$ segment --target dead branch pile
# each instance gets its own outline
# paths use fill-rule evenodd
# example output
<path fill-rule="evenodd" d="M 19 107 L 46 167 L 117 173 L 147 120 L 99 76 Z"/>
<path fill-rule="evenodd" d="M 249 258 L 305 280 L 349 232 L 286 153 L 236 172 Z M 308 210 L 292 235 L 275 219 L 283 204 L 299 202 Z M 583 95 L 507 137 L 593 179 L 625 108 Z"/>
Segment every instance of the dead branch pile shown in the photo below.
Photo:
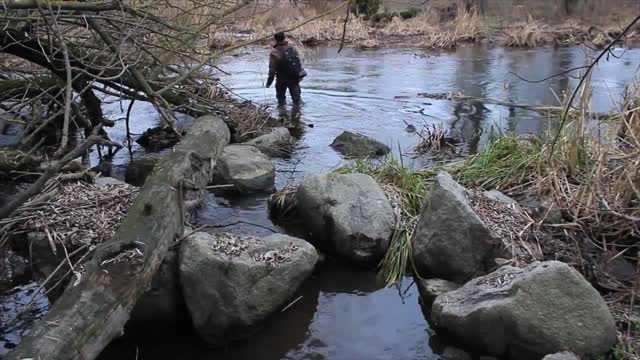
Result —
<path fill-rule="evenodd" d="M 442 123 L 436 124 L 426 124 L 418 134 L 419 137 L 418 142 L 414 148 L 414 152 L 418 155 L 428 155 L 432 157 L 445 158 L 449 158 L 461 155 L 462 146 L 459 146 L 463 143 L 460 140 L 448 135 Z"/>
<path fill-rule="evenodd" d="M 11 216 L 0 221 L 0 226 L 2 230 L 1 247 L 8 239 L 30 232 L 38 232 L 46 234 L 55 252 L 56 244 L 64 245 L 67 249 L 74 249 L 82 245 L 96 245 L 111 238 L 120 222 L 127 212 L 137 193 L 137 188 L 129 185 L 111 185 L 100 187 L 81 182 L 72 182 L 64 183 L 52 182 L 42 194 L 21 206 Z"/>
<path fill-rule="evenodd" d="M 271 114 L 267 107 L 263 106 L 259 106 L 249 101 L 239 104 L 232 102 L 218 105 L 218 110 L 222 115 L 225 120 L 235 132 L 234 137 L 234 141 L 243 142 L 267 133 L 274 127 L 283 124 L 278 124 L 277 121 Z"/>
<path fill-rule="evenodd" d="M 539 240 L 542 236 L 534 220 L 529 217 L 517 204 L 508 204 L 504 202 L 487 197 L 482 191 L 473 190 L 469 190 L 466 195 L 471 206 L 476 213 L 492 232 L 496 238 L 500 240 L 507 250 L 511 252 L 512 257 L 509 261 L 514 264 L 526 264 L 536 260 L 541 260 L 543 253 Z"/>

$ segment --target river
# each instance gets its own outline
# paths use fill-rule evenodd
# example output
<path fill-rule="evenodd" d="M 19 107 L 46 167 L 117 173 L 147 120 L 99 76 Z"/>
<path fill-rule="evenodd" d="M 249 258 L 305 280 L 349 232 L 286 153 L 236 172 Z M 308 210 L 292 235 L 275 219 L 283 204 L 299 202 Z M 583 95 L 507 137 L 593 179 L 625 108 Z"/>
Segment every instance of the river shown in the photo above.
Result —
<path fill-rule="evenodd" d="M 429 161 L 412 158 L 411 149 L 418 139 L 417 135 L 404 131 L 408 123 L 420 128 L 426 124 L 441 124 L 464 139 L 469 152 L 478 151 L 493 129 L 521 133 L 541 133 L 548 129 L 549 123 L 538 113 L 486 104 L 489 111 L 473 116 L 460 116 L 456 102 L 420 98 L 417 93 L 458 92 L 468 95 L 531 104 L 557 105 L 559 96 L 577 83 L 576 79 L 566 75 L 535 83 L 522 81 L 513 74 L 532 80 L 538 80 L 584 64 L 585 55 L 580 48 L 546 48 L 514 50 L 497 47 L 467 46 L 449 52 L 424 52 L 414 49 L 344 50 L 340 53 L 331 46 L 304 50 L 304 66 L 309 74 L 303 83 L 303 104 L 298 108 L 276 109 L 274 89 L 265 89 L 268 48 L 246 49 L 224 59 L 219 65 L 228 75 L 214 74 L 239 97 L 271 106 L 275 115 L 293 117 L 313 126 L 307 127 L 292 158 L 276 160 L 278 188 L 298 181 L 306 174 L 330 171 L 345 161 L 327 145 L 344 130 L 362 133 L 386 143 L 411 166 L 427 166 Z M 417 290 L 408 277 L 401 289 L 385 288 L 372 271 L 358 270 L 329 260 L 321 265 L 296 296 L 303 297 L 285 311 L 274 315 L 253 338 L 224 349 L 210 349 L 198 342 L 196 335 L 179 329 L 161 329 L 159 337 L 126 338 L 110 346 L 100 358 L 104 360 L 117 359 L 436 359 L 440 341 L 433 336 L 419 306 Z M 282 231 L 269 221 L 266 210 L 267 196 L 224 198 L 208 194 L 203 208 L 195 214 L 193 220 L 202 224 L 225 224 L 240 220 L 264 226 L 240 225 L 224 230 L 261 236 L 271 233 L 266 228 Z M 640 50 L 617 49 L 597 67 L 593 77 L 593 111 L 611 111 L 640 65 Z M 132 130 L 138 133 L 159 123 L 158 117 L 148 103 L 134 104 L 132 115 Z M 128 103 L 116 102 L 104 107 L 111 118 L 122 118 Z M 110 134 L 117 142 L 124 139 L 124 123 L 120 120 Z M 117 178 L 121 176 L 129 155 L 121 154 L 115 160 Z M 134 157 L 145 156 L 144 151 L 135 145 Z"/>

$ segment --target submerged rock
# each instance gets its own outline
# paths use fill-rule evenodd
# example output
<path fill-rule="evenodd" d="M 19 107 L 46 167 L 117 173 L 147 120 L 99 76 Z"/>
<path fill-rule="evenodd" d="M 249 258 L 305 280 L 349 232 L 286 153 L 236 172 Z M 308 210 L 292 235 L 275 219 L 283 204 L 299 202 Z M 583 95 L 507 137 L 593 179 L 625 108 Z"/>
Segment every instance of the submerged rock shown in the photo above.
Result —
<path fill-rule="evenodd" d="M 345 131 L 337 137 L 330 146 L 335 150 L 348 157 L 372 157 L 385 155 L 391 151 L 390 147 L 374 139 L 360 134 Z"/>
<path fill-rule="evenodd" d="M 49 278 L 54 272 L 56 268 L 64 259 L 64 248 L 58 243 L 55 244 L 55 254 L 52 245 L 45 232 L 33 232 L 27 233 L 26 238 L 28 246 L 28 252 L 25 256 L 29 255 L 34 278 L 38 281 L 43 281 Z M 47 293 L 48 298 L 52 303 L 61 295 L 65 288 L 66 282 L 63 283 Z M 64 272 L 58 271 L 50 281 L 53 283 L 63 280 Z"/>
<path fill-rule="evenodd" d="M 177 134 L 168 126 L 159 126 L 147 129 L 135 142 L 149 151 L 158 151 L 172 146 L 178 143 L 180 140 Z M 178 130 L 183 137 L 186 132 Z"/>
<path fill-rule="evenodd" d="M 365 265 L 377 264 L 384 255 L 388 247 L 396 222 L 394 210 L 382 189 L 372 177 L 362 174 L 340 174 L 331 173 L 320 175 L 308 176 L 299 184 L 296 196 L 297 208 L 300 216 L 304 221 L 305 228 L 314 240 L 335 250 L 337 254 L 358 264 Z"/>
<path fill-rule="evenodd" d="M 471 356 L 466 352 L 465 351 L 455 347 L 449 346 L 447 346 L 444 351 L 440 357 L 440 360 L 472 360 Z"/>
<path fill-rule="evenodd" d="M 179 265 L 178 258 L 179 260 L 178 248 L 169 249 L 165 258 L 153 278 L 150 287 L 140 298 L 134 307 L 131 314 L 131 322 L 142 327 L 148 327 L 154 324 L 165 326 L 173 325 L 182 323 L 188 315 L 180 286 L 179 273 L 178 269 Z"/>
<path fill-rule="evenodd" d="M 614 320 L 605 302 L 600 295 L 578 272 L 561 262 L 534 262 L 525 269 L 506 266 L 488 275 L 472 280 L 459 289 L 439 296 L 432 307 L 431 319 L 435 328 L 452 336 L 461 342 L 481 352 L 497 356 L 507 356 L 511 359 L 539 359 L 547 354 L 568 350 L 591 359 L 608 351 L 616 343 L 616 329 Z"/>
<path fill-rule="evenodd" d="M 422 279 L 416 278 L 415 280 L 419 293 L 424 305 L 431 306 L 437 297 L 448 292 L 453 291 L 461 287 L 459 284 L 449 281 L 441 279 Z"/>
<path fill-rule="evenodd" d="M 293 142 L 289 129 L 282 127 L 272 128 L 270 133 L 265 134 L 246 142 L 246 144 L 252 145 L 256 147 L 265 154 L 273 157 L 290 155 L 291 149 Z"/>
<path fill-rule="evenodd" d="M 484 274 L 494 266 L 494 259 L 501 256 L 501 241 L 495 239 L 490 230 L 471 207 L 466 197 L 465 189 L 453 180 L 448 173 L 440 173 L 433 184 L 424 204 L 412 239 L 415 265 L 421 276 L 435 277 L 458 282 L 464 282 L 475 276 Z"/>
<path fill-rule="evenodd" d="M 239 192 L 268 192 L 274 190 L 275 176 L 275 167 L 270 159 L 254 146 L 242 145 L 228 145 L 224 150 L 222 154 L 216 163 L 214 174 L 214 181 L 217 183 L 234 185 L 233 190 Z"/>
<path fill-rule="evenodd" d="M 151 173 L 155 167 L 159 160 L 158 158 L 145 158 L 141 159 L 135 160 L 129 162 L 126 169 L 125 176 L 125 182 L 135 186 L 141 186 L 145 184 L 146 179 Z"/>
<path fill-rule="evenodd" d="M 262 239 L 247 237 L 236 237 L 225 234 L 196 233 L 187 238 L 181 246 L 180 259 L 180 279 L 185 300 L 196 330 L 207 343 L 217 346 L 249 336 L 255 331 L 257 326 L 271 314 L 285 306 L 305 279 L 312 273 L 318 258 L 316 251 L 312 245 L 300 239 L 281 234 L 275 234 Z"/>

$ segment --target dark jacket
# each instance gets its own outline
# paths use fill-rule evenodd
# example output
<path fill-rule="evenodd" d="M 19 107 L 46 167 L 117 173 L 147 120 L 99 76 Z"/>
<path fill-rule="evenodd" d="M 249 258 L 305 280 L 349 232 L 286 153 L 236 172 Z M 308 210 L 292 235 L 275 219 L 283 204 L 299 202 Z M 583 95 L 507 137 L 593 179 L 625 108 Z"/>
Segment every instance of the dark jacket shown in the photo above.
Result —
<path fill-rule="evenodd" d="M 270 53 L 269 72 L 267 83 L 267 86 L 270 86 L 274 79 L 275 76 L 280 79 L 289 81 L 293 80 L 296 81 L 300 79 L 291 79 L 285 78 L 285 75 L 279 73 L 280 65 L 281 61 L 283 61 L 283 54 L 284 50 L 288 48 L 292 48 L 286 40 L 281 42 L 277 42 L 273 47 Z M 294 47 L 294 51 L 297 55 L 297 51 Z"/>

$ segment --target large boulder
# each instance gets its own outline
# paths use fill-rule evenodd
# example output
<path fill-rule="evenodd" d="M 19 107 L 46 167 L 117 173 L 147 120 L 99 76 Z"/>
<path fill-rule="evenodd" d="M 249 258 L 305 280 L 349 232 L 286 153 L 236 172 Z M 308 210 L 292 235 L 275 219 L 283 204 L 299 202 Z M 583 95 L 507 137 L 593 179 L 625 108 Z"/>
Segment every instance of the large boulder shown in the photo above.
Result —
<path fill-rule="evenodd" d="M 432 307 L 431 319 L 434 327 L 480 352 L 512 359 L 539 359 L 548 354 L 563 351 L 571 351 L 586 358 L 593 358 L 608 351 L 616 342 L 616 328 L 614 320 L 605 302 L 597 291 L 576 271 L 564 263 L 551 261 L 547 262 L 535 262 L 525 268 L 506 266 L 488 275 L 472 280 L 459 289 L 439 296 Z"/>
<path fill-rule="evenodd" d="M 272 129 L 269 133 L 260 136 L 245 143 L 256 147 L 269 156 L 273 157 L 290 155 L 293 142 L 289 129 L 282 127 L 277 127 Z"/>
<path fill-rule="evenodd" d="M 362 174 L 340 174 L 331 173 L 320 175 L 308 176 L 299 184 L 296 196 L 297 208 L 300 216 L 304 221 L 305 230 L 309 231 L 311 238 L 320 244 L 332 248 L 337 254 L 358 264 L 365 265 L 377 264 L 386 252 L 395 227 L 396 221 L 394 210 L 382 189 L 372 177 Z"/>
<path fill-rule="evenodd" d="M 355 158 L 368 157 L 373 157 L 385 155 L 391 151 L 390 147 L 374 139 L 360 134 L 345 131 L 334 139 L 333 143 L 330 145 L 333 149 L 346 156 Z"/>
<path fill-rule="evenodd" d="M 465 189 L 453 180 L 449 174 L 443 172 L 438 175 L 435 180 L 424 204 L 412 240 L 413 244 L 414 262 L 421 276 L 436 277 L 456 282 L 464 282 L 475 276 L 481 275 L 492 269 L 495 264 L 494 259 L 502 257 L 502 242 L 494 237 L 491 231 L 475 212 L 468 201 Z"/>
<path fill-rule="evenodd" d="M 217 183 L 234 185 L 234 190 L 240 192 L 266 192 L 273 191 L 275 180 L 275 167 L 270 159 L 254 146 L 244 145 L 228 145 L 224 150 L 218 161 L 217 159 L 214 175 L 214 181 Z"/>
<path fill-rule="evenodd" d="M 181 246 L 180 261 L 180 278 L 185 300 L 196 330 L 206 342 L 217 347 L 231 341 L 250 336 L 259 324 L 271 314 L 285 306 L 305 279 L 310 275 L 317 261 L 318 256 L 313 246 L 303 240 L 281 234 L 277 234 L 261 239 L 249 237 L 237 237 L 226 234 L 197 233 L 188 237 Z"/>
<path fill-rule="evenodd" d="M 128 163 L 126 168 L 125 177 L 125 182 L 135 186 L 141 187 L 145 182 L 147 178 L 152 172 L 160 159 L 158 158 L 142 158 L 144 159 L 133 160 Z"/>

